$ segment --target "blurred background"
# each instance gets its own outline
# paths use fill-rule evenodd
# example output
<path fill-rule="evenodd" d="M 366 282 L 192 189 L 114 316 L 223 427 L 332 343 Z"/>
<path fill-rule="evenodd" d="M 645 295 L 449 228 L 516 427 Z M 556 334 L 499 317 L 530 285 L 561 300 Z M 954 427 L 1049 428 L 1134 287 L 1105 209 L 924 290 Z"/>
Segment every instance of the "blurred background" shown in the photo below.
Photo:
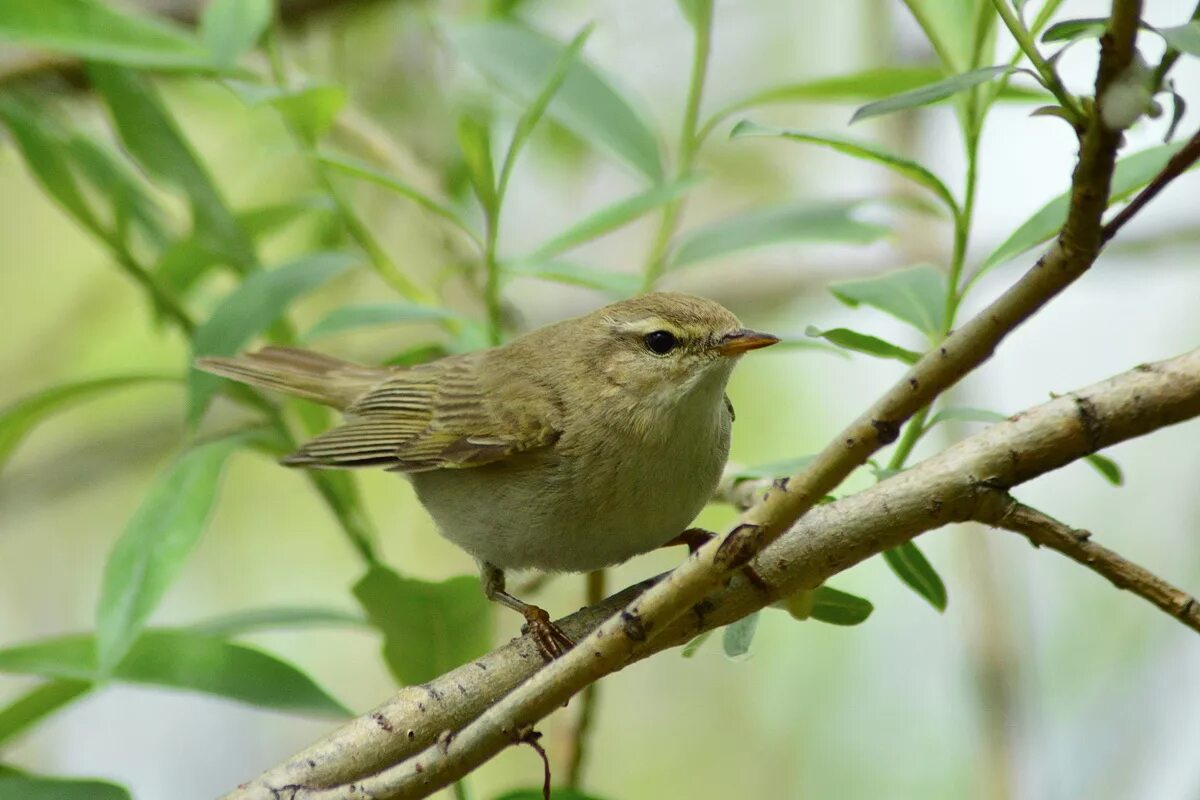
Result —
<path fill-rule="evenodd" d="M 1200 639 L 1173 620 L 1076 565 L 1008 534 L 961 526 L 922 536 L 920 544 L 946 582 L 950 603 L 940 615 L 874 558 L 833 582 L 874 602 L 875 612 L 863 625 L 846 629 L 764 612 L 750 653 L 730 660 L 713 639 L 687 660 L 669 651 L 603 681 L 584 787 L 599 797 L 627 800 L 673 797 L 1200 798 Z M 186 443 L 184 391 L 168 383 L 109 393 L 53 418 L 24 440 L 0 473 L 0 646 L 92 629 L 105 559 L 150 484 Z M 344 85 L 349 99 L 330 138 L 346 150 L 374 154 L 415 186 L 439 189 L 470 215 L 466 172 L 453 132 L 462 109 L 478 109 L 507 132 L 521 110 L 455 50 L 450 30 L 487 12 L 478 2 L 326 1 L 285 16 L 283 44 L 291 71 Z M 1142 363 L 1179 354 L 1200 342 L 1200 178 L 1183 177 L 1131 223 L 1088 275 L 1007 340 L 995 357 L 954 391 L 954 403 L 1011 413 Z M 135 371 L 181 372 L 189 342 L 160 322 L 106 250 L 48 200 L 13 147 L 0 144 L 0 408 L 55 384 Z M 88 696 L 3 747 L 3 761 L 37 773 L 110 778 L 142 798 L 212 798 L 318 738 L 332 724 L 188 693 L 116 684 Z M 151 620 L 156 626 L 180 625 L 248 608 L 307 605 L 356 610 L 350 591 L 362 564 L 304 477 L 248 450 L 232 456 L 204 537 Z M 734 120 L 866 137 L 923 162 L 961 194 L 965 160 L 954 110 L 939 105 L 846 126 L 855 104 L 805 102 L 751 109 L 720 124 L 695 158 L 706 179 L 689 194 L 680 225 L 683 232 L 769 202 L 846 200 L 897 194 L 897 179 L 878 166 L 789 141 L 727 138 Z M 889 316 L 839 304 L 825 284 L 925 262 L 946 268 L 952 236 L 947 220 L 891 204 L 862 211 L 891 231 L 873 244 L 799 242 L 742 252 L 666 273 L 658 286 L 706 295 L 728 305 L 751 327 L 791 334 L 846 325 L 919 350 L 920 335 Z M 902 2 L 864 0 L 837 3 L 717 0 L 703 116 L 759 88 L 902 64 L 935 63 L 928 43 Z M 1042 478 L 1015 493 L 1189 591 L 1200 591 L 1200 426 L 1194 422 L 1112 449 L 1126 482 L 1115 488 L 1082 463 Z M 731 459 L 750 466 L 812 453 L 901 374 L 901 363 L 797 348 L 745 359 L 729 390 L 738 413 Z M 508 10 L 564 43 L 589 20 L 596 24 L 583 52 L 673 149 L 685 108 L 693 32 L 674 3 L 529 1 Z M 250 108 L 214 80 L 168 74 L 155 84 L 232 208 L 259 207 L 314 195 L 316 186 L 296 145 L 270 109 Z M 1075 137 L 1059 119 L 1029 116 L 1034 104 L 997 103 L 983 129 L 968 271 L 1070 181 Z M 525 253 L 587 214 L 644 188 L 642 177 L 550 119 L 538 127 L 513 174 L 499 236 L 506 253 Z M 446 306 L 477 319 L 485 312 L 463 273 L 464 241 L 421 210 L 379 187 L 338 177 L 344 194 L 406 276 L 438 289 Z M 246 640 L 297 665 L 357 714 L 395 690 L 370 630 L 306 628 L 257 633 Z M 439 538 L 406 483 L 387 473 L 358 476 L 386 563 L 428 581 L 475 573 L 471 558 Z M 504 313 L 514 331 L 585 311 L 611 299 L 595 289 L 521 277 L 504 288 Z M 453 344 L 433 322 L 352 330 L 314 345 L 345 358 L 376 363 L 412 346 Z M 646 262 L 660 219 L 652 213 L 572 254 L 595 269 L 636 276 Z M 390 290 L 370 269 L 354 269 L 300 300 L 291 317 L 305 329 L 342 304 L 386 299 Z M 276 232 L 261 248 L 267 264 L 342 241 L 339 224 L 320 208 Z M 474 797 L 540 784 L 541 766 L 529 748 L 509 750 L 470 777 Z M 83 128 L 110 137 L 102 109 L 66 75 L 38 84 L 38 95 Z M 1034 261 L 1030 252 L 990 271 L 965 299 L 961 319 L 993 298 Z M 1089 93 L 1097 54 L 1094 40 L 1072 46 L 1058 64 L 1071 90 Z M 583 578 L 558 576 L 536 598 L 557 617 L 583 605 Z M 683 553 L 662 551 L 611 571 L 613 589 L 670 568 Z M 36 67 L 38 53 L 0 44 L 0 88 Z M 1192 0 L 1148 0 L 1147 21 L 1179 26 L 1194 12 Z M 1200 108 L 1200 60 L 1184 58 L 1172 74 L 1190 109 Z M 546 746 L 560 768 L 574 708 L 545 722 Z M 1160 144 L 1171 110 L 1129 131 L 1130 152 Z M 938 427 L 919 444 L 914 462 L 979 426 Z M 195 307 L 210 309 L 233 283 L 220 275 L 196 289 Z M 1105 16 L 1107 3 L 1067 0 L 1055 18 Z M 35 679 L 0 675 L 0 704 L 29 691 Z M 218 400 L 205 427 L 243 418 L 246 412 Z M 496 613 L 494 643 L 516 634 L 515 615 Z M 734 513 L 714 505 L 698 522 L 718 530 Z M 1003 30 L 988 64 L 1006 61 L 1014 46 Z M 183 0 L 172 6 L 123 6 L 195 18 Z M 1162 42 L 1142 35 L 1147 60 L 1156 64 Z M 1179 131 L 1190 136 L 1200 115 L 1189 109 Z"/>

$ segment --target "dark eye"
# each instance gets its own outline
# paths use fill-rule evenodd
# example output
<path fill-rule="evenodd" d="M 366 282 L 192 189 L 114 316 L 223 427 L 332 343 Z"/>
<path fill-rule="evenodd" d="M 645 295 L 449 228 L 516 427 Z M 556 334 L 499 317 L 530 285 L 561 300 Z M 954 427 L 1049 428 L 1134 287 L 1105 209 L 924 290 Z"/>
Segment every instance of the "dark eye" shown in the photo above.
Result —
<path fill-rule="evenodd" d="M 669 352 L 677 346 L 678 341 L 672 333 L 664 330 L 659 330 L 647 334 L 644 338 L 645 346 L 651 351 L 659 355 L 663 355 Z"/>

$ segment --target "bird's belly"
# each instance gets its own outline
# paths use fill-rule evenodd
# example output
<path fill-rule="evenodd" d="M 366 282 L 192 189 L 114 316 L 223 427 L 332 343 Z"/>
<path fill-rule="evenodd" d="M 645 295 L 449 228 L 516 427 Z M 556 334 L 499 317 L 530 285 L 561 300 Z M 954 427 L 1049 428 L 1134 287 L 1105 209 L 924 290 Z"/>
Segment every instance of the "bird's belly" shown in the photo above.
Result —
<path fill-rule="evenodd" d="M 659 547 L 684 530 L 713 494 L 728 452 L 728 423 L 703 431 L 689 431 L 689 435 L 656 451 L 659 455 L 648 464 L 630 448 L 614 448 L 588 459 L 566 458 L 546 451 L 502 464 L 413 474 L 412 479 L 419 498 L 434 518 L 443 535 L 480 560 L 505 569 L 531 568 L 552 571 L 587 571 L 612 565 Z"/>

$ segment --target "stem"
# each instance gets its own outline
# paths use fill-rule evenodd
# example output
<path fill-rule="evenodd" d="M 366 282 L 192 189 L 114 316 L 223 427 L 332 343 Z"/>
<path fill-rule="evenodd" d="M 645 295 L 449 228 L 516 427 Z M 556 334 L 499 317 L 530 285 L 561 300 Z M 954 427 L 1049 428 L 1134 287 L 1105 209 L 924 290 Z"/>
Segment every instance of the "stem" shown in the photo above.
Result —
<path fill-rule="evenodd" d="M 695 39 L 687 99 L 678 148 L 679 152 L 674 178 L 678 180 L 691 171 L 697 150 L 702 138 L 697 132 L 697 128 L 711 45 L 712 23 L 712 4 L 705 2 L 696 3 Z M 642 291 L 649 291 L 665 271 L 667 250 L 676 231 L 683 202 L 681 197 L 669 203 L 663 210 L 658 230 L 652 244 L 644 270 Z"/>
<path fill-rule="evenodd" d="M 593 726 L 599 695 L 599 684 L 594 682 L 586 687 L 581 695 L 581 703 L 576 723 L 571 733 L 571 748 L 568 753 L 566 788 L 574 790 L 578 790 L 582 782 L 582 777 L 589 735 Z M 604 600 L 607 595 L 607 572 L 602 569 L 588 573 L 586 577 L 586 606 L 593 606 Z"/>
<path fill-rule="evenodd" d="M 1086 123 L 1086 116 L 1077 99 L 1066 90 L 1055 70 L 1041 55 L 1031 34 L 1005 0 L 992 0 L 993 5 L 1023 52 L 1037 71 L 1045 88 L 1051 92 L 1071 117 L 1072 122 L 1079 130 Z"/>

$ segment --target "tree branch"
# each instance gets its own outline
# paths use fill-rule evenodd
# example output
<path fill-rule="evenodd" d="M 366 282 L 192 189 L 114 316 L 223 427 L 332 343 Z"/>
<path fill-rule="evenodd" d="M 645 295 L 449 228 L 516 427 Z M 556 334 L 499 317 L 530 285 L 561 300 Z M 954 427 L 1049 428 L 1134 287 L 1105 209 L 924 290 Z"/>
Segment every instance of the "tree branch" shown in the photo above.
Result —
<path fill-rule="evenodd" d="M 1200 348 L 1167 361 L 1146 365 L 1016 415 L 863 492 L 815 508 L 758 556 L 753 566 L 770 590 L 765 593 L 739 574 L 649 639 L 634 621 L 610 635 L 611 617 L 666 575 L 634 586 L 559 622 L 577 641 L 592 631 L 625 639 L 626 657 L 611 668 L 590 667 L 602 658 L 597 637 L 589 637 L 570 653 L 584 655 L 587 682 L 659 651 L 682 644 L 701 632 L 730 623 L 780 598 L 818 585 L 840 571 L 923 533 L 953 522 L 995 517 L 1011 504 L 1006 490 L 1113 444 L 1200 415 L 1200 353 Z M 501 748 L 575 692 L 576 673 L 544 668 L 535 646 L 524 636 L 425 685 L 404 688 L 392 699 L 227 796 L 228 800 L 269 800 L 285 789 L 297 800 L 372 797 L 421 797 L 475 767 L 483 758 L 478 741 Z"/>
<path fill-rule="evenodd" d="M 995 527 L 1023 534 L 1036 546 L 1045 546 L 1057 551 L 1108 579 L 1116 587 L 1138 595 L 1200 634 L 1200 603 L 1190 594 L 1173 586 L 1144 568 L 1091 540 L 1092 534 L 1086 530 L 1074 529 L 1045 514 L 1006 496 L 1003 504 L 989 504 L 978 519 Z"/>

